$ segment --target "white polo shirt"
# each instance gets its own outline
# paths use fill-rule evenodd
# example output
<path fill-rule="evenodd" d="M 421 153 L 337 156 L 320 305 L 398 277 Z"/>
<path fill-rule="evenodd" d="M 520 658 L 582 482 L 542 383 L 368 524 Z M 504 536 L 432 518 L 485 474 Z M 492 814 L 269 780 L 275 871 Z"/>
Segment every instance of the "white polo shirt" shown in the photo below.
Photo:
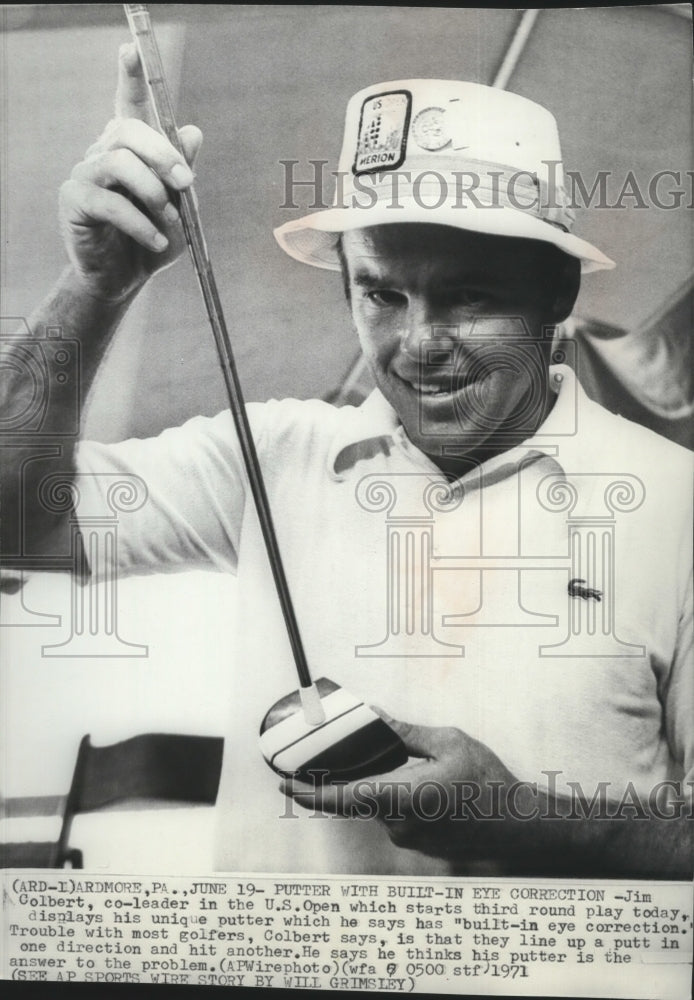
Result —
<path fill-rule="evenodd" d="M 694 668 L 692 664 L 691 453 L 589 401 L 568 366 L 550 369 L 557 401 L 542 427 L 530 438 L 451 483 L 406 436 L 395 413 L 377 390 L 360 407 L 337 408 L 319 401 L 275 400 L 248 408 L 302 635 L 314 677 L 326 676 L 404 721 L 433 726 L 457 726 L 489 746 L 517 778 L 546 786 L 553 771 L 559 792 L 576 781 L 590 798 L 602 781 L 617 802 L 630 781 L 646 803 L 650 791 L 662 780 L 694 779 Z M 229 412 L 196 418 L 155 438 L 110 445 L 83 443 L 77 456 L 83 491 L 105 489 L 104 473 L 137 472 L 147 483 L 148 499 L 140 510 L 121 519 L 117 553 L 119 573 L 150 572 L 202 565 L 238 574 L 239 628 L 228 666 L 238 678 L 230 711 L 219 800 L 218 867 L 238 871 L 447 874 L 447 862 L 393 846 L 378 822 L 319 817 L 286 803 L 258 748 L 259 725 L 270 705 L 297 686 L 292 660 Z"/>

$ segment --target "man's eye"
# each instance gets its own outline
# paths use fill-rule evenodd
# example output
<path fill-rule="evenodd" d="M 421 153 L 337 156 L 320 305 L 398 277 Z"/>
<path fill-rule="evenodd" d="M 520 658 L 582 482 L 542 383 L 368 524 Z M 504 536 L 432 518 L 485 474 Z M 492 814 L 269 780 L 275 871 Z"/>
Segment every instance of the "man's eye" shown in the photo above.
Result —
<path fill-rule="evenodd" d="M 367 293 L 367 297 L 370 302 L 376 305 L 386 307 L 398 306 L 404 304 L 406 300 L 404 295 L 395 291 L 388 289 L 381 289 L 379 290 L 372 290 Z"/>

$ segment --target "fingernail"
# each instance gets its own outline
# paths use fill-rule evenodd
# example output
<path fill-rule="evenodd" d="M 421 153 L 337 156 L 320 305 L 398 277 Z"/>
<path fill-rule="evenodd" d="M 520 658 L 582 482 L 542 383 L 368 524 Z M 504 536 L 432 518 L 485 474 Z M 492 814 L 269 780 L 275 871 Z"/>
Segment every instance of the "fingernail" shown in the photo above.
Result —
<path fill-rule="evenodd" d="M 174 205 L 170 202 L 168 202 L 165 207 L 163 213 L 166 220 L 171 223 L 176 223 L 180 217 L 178 212 Z"/>
<path fill-rule="evenodd" d="M 174 184 L 178 188 L 183 188 L 188 186 L 193 182 L 194 176 L 191 170 L 185 164 L 177 164 L 170 170 L 170 176 Z"/>
<path fill-rule="evenodd" d="M 169 242 L 167 238 L 161 233 L 157 233 L 152 240 L 152 245 L 155 250 L 161 251 L 167 248 Z"/>

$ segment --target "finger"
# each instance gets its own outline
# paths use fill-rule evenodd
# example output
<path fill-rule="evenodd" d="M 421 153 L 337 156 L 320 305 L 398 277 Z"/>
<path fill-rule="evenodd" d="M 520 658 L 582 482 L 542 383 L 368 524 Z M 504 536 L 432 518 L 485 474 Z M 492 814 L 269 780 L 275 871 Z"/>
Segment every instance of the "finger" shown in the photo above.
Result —
<path fill-rule="evenodd" d="M 178 218 L 178 213 L 169 198 L 169 191 L 158 177 L 131 150 L 120 148 L 92 158 L 77 165 L 73 170 L 71 175 L 73 179 L 106 187 L 120 187 L 137 200 L 152 214 L 165 216 L 167 222 L 174 223 Z"/>
<path fill-rule="evenodd" d="M 106 126 L 101 136 L 89 146 L 85 153 L 84 159 L 88 160 L 100 156 L 107 150 L 116 147 L 123 137 L 122 123 L 120 119 L 112 119 Z M 185 160 L 192 170 L 195 165 L 203 140 L 202 132 L 195 125 L 186 125 L 179 129 L 178 133 L 183 149 Z M 160 149 L 166 149 L 163 145 Z M 154 130 L 156 134 L 162 135 Z"/>
<path fill-rule="evenodd" d="M 300 794 L 308 795 L 313 792 L 314 786 L 306 782 L 302 782 L 297 779 L 287 778 L 283 778 L 280 784 L 279 789 L 282 794 L 294 797 Z"/>
<path fill-rule="evenodd" d="M 441 773 L 440 765 L 431 762 L 430 758 L 417 758 L 385 774 L 374 776 L 369 780 L 374 783 L 375 789 L 373 796 L 378 808 L 377 816 L 386 821 L 407 819 L 416 812 L 415 801 L 421 801 L 423 794 L 428 800 L 435 791 L 436 786 L 443 783 L 444 777 Z"/>
<path fill-rule="evenodd" d="M 68 224 L 74 227 L 85 226 L 92 226 L 96 223 L 109 224 L 147 249 L 160 253 L 168 247 L 167 237 L 157 229 L 149 218 L 134 205 L 130 199 L 119 193 L 87 182 L 71 179 L 61 188 L 61 199 L 64 215 Z"/>
<path fill-rule="evenodd" d="M 318 782 L 315 785 L 289 778 L 283 781 L 280 787 L 284 794 L 289 796 L 298 804 L 305 808 L 334 815 L 349 815 L 344 810 L 343 794 L 348 787 L 347 782 L 336 782 L 332 783 Z"/>
<path fill-rule="evenodd" d="M 193 125 L 186 125 L 179 129 L 178 133 L 185 156 L 185 160 L 193 170 L 199 154 L 203 139 L 203 135 L 199 128 Z"/>
<path fill-rule="evenodd" d="M 449 731 L 402 722 L 394 718 L 378 706 L 370 706 L 376 714 L 380 716 L 400 738 L 411 756 L 433 758 L 439 757 L 442 745 L 442 734 L 450 732 Z"/>
<path fill-rule="evenodd" d="M 151 121 L 151 111 L 148 90 L 135 43 L 131 42 L 122 45 L 119 50 L 118 71 L 118 81 L 115 102 L 115 113 L 117 117 L 128 118 L 137 118 L 147 121 Z"/>
<path fill-rule="evenodd" d="M 121 148 L 129 149 L 146 164 L 169 186 L 179 190 L 191 186 L 194 176 L 181 153 L 171 144 L 167 138 L 140 120 L 131 119 L 116 119 L 109 123 L 98 144 L 99 150 L 97 154 Z"/>
<path fill-rule="evenodd" d="M 313 786 L 300 782 L 288 780 L 283 783 L 283 791 L 300 805 L 313 811 L 346 818 L 372 819 L 393 813 L 393 794 L 397 792 L 389 776 L 355 780 L 349 783 L 343 781 L 320 783 Z"/>

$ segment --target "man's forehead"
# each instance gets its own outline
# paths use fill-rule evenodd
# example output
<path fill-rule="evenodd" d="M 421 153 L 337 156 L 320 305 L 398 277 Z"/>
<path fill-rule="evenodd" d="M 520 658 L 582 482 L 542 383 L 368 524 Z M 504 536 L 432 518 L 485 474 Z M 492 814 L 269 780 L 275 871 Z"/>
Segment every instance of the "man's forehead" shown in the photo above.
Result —
<path fill-rule="evenodd" d="M 343 252 L 353 279 L 379 273 L 393 265 L 407 264 L 428 269 L 433 267 L 440 275 L 454 278 L 461 272 L 487 275 L 491 272 L 507 275 L 524 273 L 547 260 L 554 249 L 535 241 L 520 240 L 437 225 L 412 223 L 404 225 L 393 224 L 352 230 L 342 234 Z"/>

